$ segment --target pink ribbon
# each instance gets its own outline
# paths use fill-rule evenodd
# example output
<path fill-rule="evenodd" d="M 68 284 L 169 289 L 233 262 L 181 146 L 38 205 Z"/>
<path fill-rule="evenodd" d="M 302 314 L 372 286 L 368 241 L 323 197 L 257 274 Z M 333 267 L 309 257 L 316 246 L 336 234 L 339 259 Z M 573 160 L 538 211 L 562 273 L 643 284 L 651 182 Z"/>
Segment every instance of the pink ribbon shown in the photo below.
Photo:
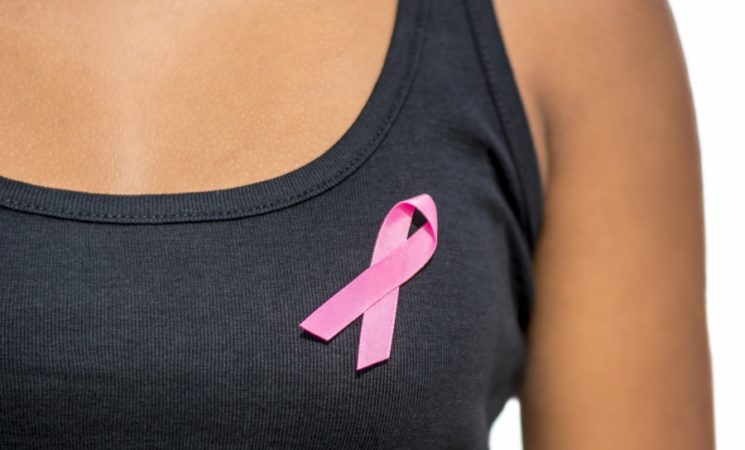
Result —
<path fill-rule="evenodd" d="M 358 317 L 363 314 L 357 359 L 357 370 L 388 359 L 390 354 L 400 286 L 420 270 L 431 258 L 437 245 L 437 211 L 432 198 L 425 193 L 396 203 L 387 214 L 378 233 L 370 267 L 366 269 L 314 311 L 300 324 L 301 328 L 325 341 L 329 341 Z M 415 209 L 419 210 L 428 221 L 409 238 L 408 234 Z"/>

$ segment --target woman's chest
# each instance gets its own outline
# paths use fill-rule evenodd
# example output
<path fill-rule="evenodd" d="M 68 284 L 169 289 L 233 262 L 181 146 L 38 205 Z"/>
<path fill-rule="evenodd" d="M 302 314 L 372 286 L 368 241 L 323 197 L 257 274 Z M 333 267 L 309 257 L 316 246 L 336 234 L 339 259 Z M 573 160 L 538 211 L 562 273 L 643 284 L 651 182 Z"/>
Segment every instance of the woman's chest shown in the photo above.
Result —
<path fill-rule="evenodd" d="M 328 0 L 320 4 L 298 3 L 291 6 L 277 3 L 199 2 L 123 3 L 92 8 L 74 4 L 51 4 L 41 9 L 8 7 L 0 20 L 0 96 L 0 143 L 0 175 L 44 186 L 90 192 L 121 194 L 192 192 L 239 186 L 280 176 L 312 161 L 337 142 L 359 115 L 381 71 L 395 20 L 396 2 L 389 1 L 368 5 Z"/>
<path fill-rule="evenodd" d="M 522 342 L 516 312 L 516 292 L 508 233 L 492 210 L 481 208 L 476 199 L 432 193 L 437 206 L 439 227 L 437 247 L 427 264 L 400 286 L 389 360 L 358 373 L 356 369 L 362 316 L 325 343 L 300 329 L 300 322 L 370 265 L 376 235 L 394 196 L 382 195 L 367 202 L 352 187 L 250 220 L 147 226 L 84 224 L 65 221 L 53 230 L 45 220 L 14 220 L 12 215 L 3 216 L 0 261 L 0 376 L 4 381 L 0 390 L 0 442 L 47 442 L 51 439 L 102 444 L 115 438 L 127 443 L 201 442 L 224 446 L 322 448 L 424 448 L 427 443 L 464 442 L 487 433 L 491 418 L 514 388 L 522 359 Z M 424 223 L 421 216 L 415 216 L 411 233 Z"/>

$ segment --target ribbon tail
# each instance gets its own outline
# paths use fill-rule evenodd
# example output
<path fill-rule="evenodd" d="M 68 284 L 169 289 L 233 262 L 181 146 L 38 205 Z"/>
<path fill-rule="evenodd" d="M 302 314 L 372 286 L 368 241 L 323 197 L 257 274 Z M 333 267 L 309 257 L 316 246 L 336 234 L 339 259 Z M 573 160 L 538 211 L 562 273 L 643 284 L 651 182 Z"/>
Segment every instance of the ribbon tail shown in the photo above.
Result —
<path fill-rule="evenodd" d="M 361 327 L 357 359 L 357 371 L 369 366 L 390 358 L 399 293 L 398 287 L 386 294 L 386 295 L 364 313 Z"/>
<path fill-rule="evenodd" d="M 308 332 L 326 341 L 330 340 L 355 320 L 390 291 L 398 287 L 398 279 L 389 277 L 385 282 L 381 282 L 381 273 L 385 273 L 387 269 L 385 265 L 378 264 L 370 267 L 364 271 L 320 306 L 301 322 L 299 326 Z"/>

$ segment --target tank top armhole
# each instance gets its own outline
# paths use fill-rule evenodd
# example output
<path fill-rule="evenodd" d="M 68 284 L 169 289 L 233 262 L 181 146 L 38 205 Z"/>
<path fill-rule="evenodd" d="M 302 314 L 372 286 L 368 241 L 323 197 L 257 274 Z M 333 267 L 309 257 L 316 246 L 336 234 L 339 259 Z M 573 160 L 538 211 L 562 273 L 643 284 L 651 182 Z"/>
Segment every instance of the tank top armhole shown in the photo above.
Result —
<path fill-rule="evenodd" d="M 473 33 L 491 97 L 498 115 L 510 155 L 516 167 L 518 175 L 521 219 L 525 228 L 530 249 L 534 249 L 543 218 L 543 205 L 544 201 L 536 151 L 529 127 L 523 101 L 516 82 L 509 57 L 503 39 L 498 17 L 491 0 L 465 0 L 466 11 Z"/>

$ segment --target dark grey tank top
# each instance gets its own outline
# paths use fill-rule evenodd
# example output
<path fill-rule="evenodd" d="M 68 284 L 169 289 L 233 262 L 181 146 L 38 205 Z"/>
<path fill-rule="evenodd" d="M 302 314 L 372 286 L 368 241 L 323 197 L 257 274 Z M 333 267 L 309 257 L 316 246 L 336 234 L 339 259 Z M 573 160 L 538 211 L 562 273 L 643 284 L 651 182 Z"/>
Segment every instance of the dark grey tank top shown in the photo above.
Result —
<path fill-rule="evenodd" d="M 536 159 L 526 119 L 490 0 L 400 0 L 393 34 L 382 71 L 363 110 L 342 137 L 320 157 L 294 171 L 269 180 L 222 190 L 172 194 L 116 195 L 56 189 L 0 177 L 0 448 L 429 449 L 487 449 L 488 431 L 507 400 L 516 394 L 524 361 L 525 334 L 532 302 L 531 258 L 542 217 L 542 196 Z M 390 359 L 359 372 L 355 370 L 361 320 L 352 323 L 328 343 L 314 338 L 297 326 L 310 313 L 369 266 L 376 235 L 387 212 L 397 201 L 427 192 L 436 204 L 439 230 L 437 249 L 424 267 L 401 286 Z M 410 233 L 423 225 L 421 216 L 415 217 Z"/>

